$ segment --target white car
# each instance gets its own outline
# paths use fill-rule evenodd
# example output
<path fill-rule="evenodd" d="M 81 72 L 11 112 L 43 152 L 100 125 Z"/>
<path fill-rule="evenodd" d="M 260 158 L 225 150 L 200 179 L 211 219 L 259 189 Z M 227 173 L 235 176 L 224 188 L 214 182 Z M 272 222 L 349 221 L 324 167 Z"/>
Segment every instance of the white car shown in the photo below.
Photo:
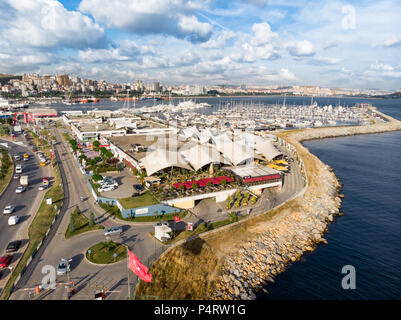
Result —
<path fill-rule="evenodd" d="M 15 206 L 11 205 L 9 205 L 5 207 L 3 211 L 3 214 L 10 214 L 15 210 Z"/>
<path fill-rule="evenodd" d="M 17 216 L 10 216 L 8 220 L 8 225 L 14 225 L 18 223 L 19 221 L 19 217 Z"/>
<path fill-rule="evenodd" d="M 47 185 L 45 185 L 43 184 L 39 186 L 38 190 L 41 191 L 47 189 Z"/>
<path fill-rule="evenodd" d="M 71 259 L 68 259 L 62 258 L 57 268 L 57 275 L 61 275 L 66 274 L 66 273 L 71 271 L 70 269 L 70 265 Z"/>
<path fill-rule="evenodd" d="M 24 186 L 20 186 L 16 188 L 16 193 L 21 193 L 27 190 L 26 189 Z"/>
<path fill-rule="evenodd" d="M 113 186 L 103 186 L 99 188 L 98 187 L 98 192 L 102 192 L 111 191 L 115 189 L 117 187 Z"/>
<path fill-rule="evenodd" d="M 118 183 L 115 181 L 112 182 L 108 181 L 108 182 L 101 183 L 103 182 L 100 183 L 100 184 L 102 188 L 107 187 L 118 187 Z"/>

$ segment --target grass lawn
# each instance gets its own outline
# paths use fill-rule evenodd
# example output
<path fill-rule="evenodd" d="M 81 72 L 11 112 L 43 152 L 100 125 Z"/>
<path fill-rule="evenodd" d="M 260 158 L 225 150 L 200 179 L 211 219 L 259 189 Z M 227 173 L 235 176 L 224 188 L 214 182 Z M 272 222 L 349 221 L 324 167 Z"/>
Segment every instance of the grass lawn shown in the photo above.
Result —
<path fill-rule="evenodd" d="M 141 207 L 155 204 L 159 203 L 152 194 L 152 193 L 148 190 L 143 193 L 143 194 L 139 196 L 126 198 L 118 199 L 121 205 L 126 209 Z"/>
<path fill-rule="evenodd" d="M 55 179 L 53 185 L 46 193 L 39 209 L 28 230 L 29 242 L 25 251 L 10 277 L 1 294 L 0 299 L 7 299 L 9 296 L 11 287 L 14 282 L 26 263 L 26 262 L 43 238 L 48 230 L 55 216 L 63 201 L 63 192 L 60 185 L 61 181 L 60 175 L 57 166 L 54 170 Z M 50 205 L 46 204 L 46 198 L 52 198 L 54 204 Z M 56 204 L 57 210 L 53 209 Z"/>
<path fill-rule="evenodd" d="M 214 222 L 206 226 L 206 224 L 202 223 L 196 228 L 192 231 L 186 230 L 176 230 L 175 232 L 176 236 L 174 238 L 167 241 L 161 243 L 169 245 L 176 242 L 190 237 L 199 234 L 230 224 L 241 220 L 249 216 L 247 215 L 244 216 L 239 216 L 237 221 L 232 221 L 231 218 Z M 149 233 L 153 236 L 154 236 L 154 232 Z"/>
<path fill-rule="evenodd" d="M 93 179 L 89 179 L 89 181 L 91 185 L 97 196 L 101 196 L 99 192 L 97 191 L 100 186 L 100 184 L 95 183 L 91 180 Z"/>
<path fill-rule="evenodd" d="M 89 248 L 86 252 L 86 257 L 90 262 L 98 264 L 109 264 L 125 259 L 127 256 L 127 251 L 126 246 L 111 241 L 109 242 L 101 242 Z M 113 256 L 115 252 L 117 255 L 115 260 Z M 91 249 L 91 253 L 87 252 Z"/>
<path fill-rule="evenodd" d="M 177 216 L 181 218 L 181 219 L 185 217 L 187 213 L 184 209 L 178 213 L 174 213 L 162 215 L 154 216 L 148 216 L 129 218 L 123 218 L 121 214 L 121 212 L 117 206 L 114 206 L 102 203 L 98 204 L 108 213 L 112 215 L 121 220 L 135 222 L 157 222 L 162 221 L 173 220 L 175 215 L 176 216 Z"/>
<path fill-rule="evenodd" d="M 104 229 L 104 225 L 94 224 L 93 226 L 89 226 L 89 220 L 84 214 L 73 212 L 74 213 L 70 213 L 74 216 L 75 222 L 75 227 L 76 227 L 74 232 L 70 232 L 68 226 L 65 234 L 65 238 L 67 239 L 79 234 L 90 231 Z"/>
<path fill-rule="evenodd" d="M 7 155 L 9 158 L 11 163 L 3 179 L 0 179 L 0 194 L 1 194 L 12 178 L 12 177 L 14 170 L 14 165 L 12 160 L 7 151 Z M 0 153 L 0 160 L 1 158 L 2 157 Z"/>

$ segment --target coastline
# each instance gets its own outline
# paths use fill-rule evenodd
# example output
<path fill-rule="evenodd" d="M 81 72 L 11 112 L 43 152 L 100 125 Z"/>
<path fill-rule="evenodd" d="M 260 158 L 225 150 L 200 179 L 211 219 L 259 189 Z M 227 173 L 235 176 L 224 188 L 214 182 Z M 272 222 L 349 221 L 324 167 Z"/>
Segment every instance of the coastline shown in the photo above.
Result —
<path fill-rule="evenodd" d="M 274 277 L 285 270 L 289 264 L 299 259 L 304 253 L 313 251 L 319 243 L 327 243 L 323 236 L 329 224 L 334 221 L 335 215 L 340 215 L 341 199 L 342 195 L 340 195 L 341 185 L 331 168 L 311 153 L 302 143 L 303 141 L 361 134 L 368 134 L 401 130 L 401 122 L 373 109 L 387 120 L 387 124 L 374 124 L 366 126 L 358 126 L 308 129 L 300 131 L 282 132 L 278 136 L 295 146 L 299 155 L 304 161 L 309 183 L 308 189 L 304 195 L 290 202 L 292 207 L 297 209 L 284 209 L 277 213 L 265 230 L 253 239 L 242 244 L 238 250 L 226 257 L 223 263 L 220 276 L 216 280 L 216 289 L 210 298 L 215 299 L 255 299 L 255 292 L 262 290 L 266 293 L 268 292 L 265 288 L 269 282 L 274 282 Z"/>
<path fill-rule="evenodd" d="M 247 300 L 256 298 L 255 293 L 264 288 L 275 276 L 284 271 L 289 264 L 299 259 L 304 253 L 313 251 L 319 243 L 327 243 L 323 236 L 329 223 L 333 222 L 336 215 L 340 215 L 341 199 L 340 191 L 341 185 L 331 168 L 314 155 L 303 145 L 302 141 L 352 135 L 384 132 L 401 130 L 401 122 L 386 115 L 373 108 L 373 110 L 387 120 L 387 123 L 362 126 L 330 127 L 285 131 L 274 133 L 280 138 L 293 145 L 305 165 L 308 183 L 305 193 L 275 209 L 215 233 L 202 236 L 192 241 L 173 248 L 160 257 L 150 268 L 149 272 L 154 274 L 155 283 L 150 284 L 139 283 L 138 293 L 147 294 L 155 294 L 162 298 L 177 299 L 220 299 L 229 300 L 238 299 Z M 180 289 L 175 285 L 166 285 L 169 281 L 180 279 Z"/>

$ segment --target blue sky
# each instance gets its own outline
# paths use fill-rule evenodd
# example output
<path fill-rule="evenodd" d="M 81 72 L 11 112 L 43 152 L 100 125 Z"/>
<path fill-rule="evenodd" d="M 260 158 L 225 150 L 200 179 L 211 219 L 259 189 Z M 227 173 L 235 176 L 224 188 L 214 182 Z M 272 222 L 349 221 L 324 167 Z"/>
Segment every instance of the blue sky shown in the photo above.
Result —
<path fill-rule="evenodd" d="M 366 0 L 356 1 L 322 0 L 318 1 L 250 0 L 107 0 L 0 0 L 0 72 L 14 73 L 37 72 L 43 74 L 67 73 L 112 82 L 131 82 L 138 78 L 148 82 L 159 81 L 165 84 L 227 84 L 268 85 L 318 85 L 332 87 L 400 89 L 401 71 L 400 51 L 401 47 L 401 2 L 394 0 L 376 1 Z"/>

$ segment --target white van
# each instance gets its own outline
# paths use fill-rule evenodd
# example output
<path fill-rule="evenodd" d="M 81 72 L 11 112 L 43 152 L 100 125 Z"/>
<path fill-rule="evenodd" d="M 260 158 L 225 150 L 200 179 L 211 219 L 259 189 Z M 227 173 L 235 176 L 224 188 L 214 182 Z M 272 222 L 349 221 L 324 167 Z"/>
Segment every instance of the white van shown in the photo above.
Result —
<path fill-rule="evenodd" d="M 22 166 L 21 165 L 17 165 L 15 169 L 15 173 L 20 174 L 22 173 Z"/>
<path fill-rule="evenodd" d="M 9 226 L 14 225 L 16 225 L 19 221 L 19 217 L 17 216 L 10 216 L 8 220 L 8 224 Z"/>

